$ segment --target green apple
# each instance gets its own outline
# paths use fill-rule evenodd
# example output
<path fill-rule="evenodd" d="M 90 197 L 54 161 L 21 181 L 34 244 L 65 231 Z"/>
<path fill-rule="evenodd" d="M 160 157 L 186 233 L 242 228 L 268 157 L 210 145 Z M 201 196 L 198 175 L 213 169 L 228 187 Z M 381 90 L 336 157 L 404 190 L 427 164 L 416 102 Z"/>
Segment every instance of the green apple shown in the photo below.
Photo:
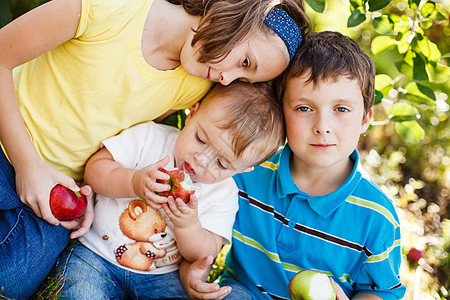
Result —
<path fill-rule="evenodd" d="M 317 271 L 311 270 L 303 270 L 294 275 L 291 279 L 288 287 L 290 296 L 292 300 L 336 300 L 336 294 L 335 289 L 332 283 L 330 278 L 325 274 Z"/>

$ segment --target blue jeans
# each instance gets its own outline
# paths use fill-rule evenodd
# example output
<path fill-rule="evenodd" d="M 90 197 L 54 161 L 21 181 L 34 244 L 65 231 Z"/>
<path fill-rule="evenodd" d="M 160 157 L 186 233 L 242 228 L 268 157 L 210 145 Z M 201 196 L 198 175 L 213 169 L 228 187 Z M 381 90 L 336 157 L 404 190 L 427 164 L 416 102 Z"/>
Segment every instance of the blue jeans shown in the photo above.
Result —
<path fill-rule="evenodd" d="M 62 289 L 59 295 L 62 299 L 88 299 L 90 300 L 101 299 L 188 299 L 188 296 L 183 287 L 180 280 L 178 271 L 162 274 L 153 275 L 136 273 L 121 268 L 106 260 L 81 244 L 76 244 L 75 246 L 67 248 L 60 256 L 54 270 L 58 278 L 62 279 Z"/>
<path fill-rule="evenodd" d="M 15 171 L 0 149 L 0 294 L 6 297 L 16 299 L 27 299 L 36 291 L 51 269 L 60 253 L 68 243 L 70 232 L 61 226 L 55 226 L 36 216 L 32 210 L 21 202 L 15 191 Z"/>
<path fill-rule="evenodd" d="M 221 286 L 229 286 L 233 289 L 232 290 L 224 299 L 225 300 L 249 300 L 253 299 L 252 297 L 247 291 L 239 282 L 235 280 L 230 278 L 225 278 L 227 279 L 223 279 L 220 283 Z"/>

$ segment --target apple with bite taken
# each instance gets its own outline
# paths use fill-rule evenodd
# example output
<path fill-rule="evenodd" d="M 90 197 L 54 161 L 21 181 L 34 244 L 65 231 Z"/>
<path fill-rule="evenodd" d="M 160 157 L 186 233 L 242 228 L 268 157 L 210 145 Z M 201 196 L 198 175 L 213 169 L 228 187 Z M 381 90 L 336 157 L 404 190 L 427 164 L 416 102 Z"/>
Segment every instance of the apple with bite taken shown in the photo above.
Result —
<path fill-rule="evenodd" d="M 157 182 L 159 183 L 168 184 L 172 187 L 170 190 L 162 192 L 157 192 L 158 195 L 165 197 L 171 196 L 175 199 L 180 198 L 183 202 L 188 203 L 190 200 L 190 196 L 195 193 L 194 185 L 189 175 L 185 171 L 175 168 L 167 170 L 168 169 L 161 168 L 160 170 L 170 176 L 170 179 L 164 180 L 158 179 Z"/>
<path fill-rule="evenodd" d="M 87 205 L 87 200 L 85 195 L 83 195 L 79 192 L 75 192 L 59 184 L 58 184 L 51 190 L 49 202 L 52 213 L 58 220 L 63 221 L 69 221 L 74 220 L 80 217 L 85 213 Z"/>
<path fill-rule="evenodd" d="M 291 279 L 288 286 L 291 299 L 296 300 L 336 300 L 336 292 L 331 280 L 327 275 L 321 272 L 313 270 L 303 270 L 294 275 Z"/>

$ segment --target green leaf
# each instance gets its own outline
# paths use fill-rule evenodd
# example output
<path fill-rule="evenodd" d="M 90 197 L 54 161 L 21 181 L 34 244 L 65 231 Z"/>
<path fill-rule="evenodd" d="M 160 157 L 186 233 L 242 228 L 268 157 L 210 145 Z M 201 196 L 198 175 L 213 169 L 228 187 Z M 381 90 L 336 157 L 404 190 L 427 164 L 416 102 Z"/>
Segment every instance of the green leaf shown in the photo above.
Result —
<path fill-rule="evenodd" d="M 375 76 L 375 89 L 379 91 L 383 94 L 387 94 L 392 87 L 392 78 L 389 76 L 385 74 L 379 74 Z"/>
<path fill-rule="evenodd" d="M 408 104 L 399 102 L 401 103 L 396 103 L 393 107 L 390 115 L 390 119 L 395 121 L 399 120 L 408 121 L 413 120 L 417 120 L 418 118 L 418 113 L 419 115 L 417 108 L 414 107 Z"/>
<path fill-rule="evenodd" d="M 419 26 L 423 29 L 429 29 L 433 24 L 433 22 L 429 19 L 424 19 L 419 22 Z"/>
<path fill-rule="evenodd" d="M 440 52 L 434 44 L 425 36 L 418 35 L 417 41 L 417 50 L 415 47 L 416 52 L 422 53 L 429 61 L 432 58 L 433 61 L 439 60 L 440 56 Z M 432 46 L 434 45 L 435 47 Z"/>
<path fill-rule="evenodd" d="M 437 11 L 436 18 L 435 16 L 434 20 L 442 21 L 447 20 L 447 16 L 446 18 L 447 13 L 444 11 L 440 12 L 442 11 Z"/>
<path fill-rule="evenodd" d="M 9 23 L 12 19 L 12 15 L 8 1 L 9 0 L 0 0 L 0 28 Z"/>
<path fill-rule="evenodd" d="M 399 72 L 404 74 L 406 77 L 411 78 L 412 78 L 413 74 L 413 70 L 412 66 L 409 65 L 403 61 L 403 62 L 400 61 L 396 63 L 396 66 Z"/>
<path fill-rule="evenodd" d="M 428 1 L 421 7 L 420 12 L 422 16 L 426 18 L 430 16 L 434 13 L 435 9 L 435 3 L 430 1 Z"/>
<path fill-rule="evenodd" d="M 371 47 L 372 52 L 376 55 L 394 47 L 397 43 L 397 41 L 393 38 L 389 36 L 377 36 L 372 40 Z"/>
<path fill-rule="evenodd" d="M 416 80 L 428 80 L 428 75 L 426 69 L 426 63 L 422 55 L 416 55 L 413 59 L 413 64 L 414 62 L 413 69 L 413 79 Z"/>
<path fill-rule="evenodd" d="M 349 0 L 351 7 L 355 8 L 362 7 L 364 5 L 364 1 L 362 0 Z"/>
<path fill-rule="evenodd" d="M 402 34 L 406 33 L 410 28 L 410 26 L 409 21 L 407 17 L 408 16 L 402 15 L 398 21 L 393 18 L 394 22 L 395 22 L 394 26 L 394 30 Z M 393 17 L 392 15 L 391 17 Z"/>
<path fill-rule="evenodd" d="M 391 115 L 390 113 L 389 117 L 392 121 L 399 122 L 415 121 L 415 120 L 419 119 L 419 111 L 414 107 L 408 104 L 399 102 L 401 103 L 396 103 L 392 108 Z"/>
<path fill-rule="evenodd" d="M 393 22 L 390 19 L 387 15 L 384 15 L 377 17 L 372 21 L 372 25 L 377 33 L 384 35 L 387 35 L 392 33 L 394 26 Z"/>
<path fill-rule="evenodd" d="M 404 96 L 407 100 L 417 103 L 430 105 L 434 105 L 436 100 L 434 92 L 431 88 L 415 82 L 411 82 L 406 85 L 405 90 L 406 88 L 406 92 Z"/>
<path fill-rule="evenodd" d="M 418 44 L 418 39 L 417 34 L 414 33 L 414 35 L 411 41 L 410 42 L 411 49 L 412 49 L 414 53 L 421 53 L 421 49 L 420 51 Z"/>
<path fill-rule="evenodd" d="M 408 0 L 409 6 L 412 8 L 410 9 L 416 10 L 417 10 L 417 9 L 419 5 L 421 0 Z"/>
<path fill-rule="evenodd" d="M 437 62 L 439 61 L 441 57 L 441 53 L 436 44 L 432 42 L 426 37 L 425 37 L 427 41 L 427 46 L 429 47 L 430 53 L 427 57 L 429 61 Z"/>
<path fill-rule="evenodd" d="M 383 98 L 383 93 L 377 90 L 375 90 L 374 100 L 374 104 L 372 105 L 376 105 L 380 103 L 381 103 L 381 102 Z"/>
<path fill-rule="evenodd" d="M 387 6 L 391 1 L 392 0 L 370 0 L 368 1 L 369 5 L 369 11 L 374 11 L 379 10 Z"/>
<path fill-rule="evenodd" d="M 411 67 L 413 67 L 414 61 L 413 63 L 413 58 L 414 58 L 416 54 L 413 51 L 409 50 L 404 56 L 403 61 Z"/>
<path fill-rule="evenodd" d="M 401 38 L 398 44 L 398 52 L 402 54 L 407 52 L 410 48 L 411 47 L 410 42 L 412 41 L 413 37 L 413 33 L 411 32 L 406 32 Z"/>
<path fill-rule="evenodd" d="M 397 133 L 401 136 L 404 141 L 410 144 L 416 144 L 420 142 L 423 138 L 425 134 L 424 130 L 423 129 L 417 122 L 418 121 L 407 121 L 403 122 L 399 122 L 395 124 L 395 129 Z"/>
<path fill-rule="evenodd" d="M 410 50 L 408 51 L 407 51 L 403 58 L 403 62 L 402 60 L 397 61 L 395 64 L 398 70 L 406 76 L 410 78 L 414 77 L 413 76 L 413 67 L 414 63 L 413 62 L 413 58 L 415 57 L 415 53 Z"/>
<path fill-rule="evenodd" d="M 323 13 L 325 10 L 326 4 L 325 0 L 306 0 L 306 1 L 311 8 L 315 11 L 319 13 Z"/>
<path fill-rule="evenodd" d="M 422 37 L 421 39 L 417 39 L 417 45 L 423 55 L 428 58 L 431 54 L 430 41 L 427 37 L 423 36 Z"/>
<path fill-rule="evenodd" d="M 421 84 L 415 83 L 416 82 L 411 82 L 407 84 L 406 89 L 408 93 L 413 94 L 420 96 L 425 97 L 431 100 L 436 100 L 435 96 L 434 91 L 430 88 Z"/>
<path fill-rule="evenodd" d="M 435 62 L 429 62 L 426 66 L 427 74 L 429 74 L 430 81 L 434 83 L 444 83 L 449 81 L 450 75 L 450 68 L 447 66 L 445 66 Z"/>
<path fill-rule="evenodd" d="M 355 8 L 357 9 L 354 9 L 351 15 L 348 19 L 347 23 L 347 27 L 354 27 L 360 24 L 366 20 L 366 16 L 363 14 L 361 12 L 359 8 Z"/>

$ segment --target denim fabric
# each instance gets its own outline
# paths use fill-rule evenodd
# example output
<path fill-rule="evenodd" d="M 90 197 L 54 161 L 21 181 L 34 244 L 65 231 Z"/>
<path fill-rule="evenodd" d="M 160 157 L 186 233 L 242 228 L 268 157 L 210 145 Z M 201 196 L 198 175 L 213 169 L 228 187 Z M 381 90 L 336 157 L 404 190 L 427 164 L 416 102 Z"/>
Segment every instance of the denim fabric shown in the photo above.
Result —
<path fill-rule="evenodd" d="M 232 290 L 224 299 L 225 300 L 251 300 L 253 299 L 250 293 L 237 281 L 233 279 L 229 278 L 226 278 L 220 281 L 220 286 L 229 286 L 233 289 Z"/>
<path fill-rule="evenodd" d="M 74 299 L 76 300 L 85 299 L 93 300 L 100 299 L 188 299 L 188 296 L 183 287 L 180 280 L 178 271 L 156 275 L 140 274 L 123 269 L 111 263 L 81 244 L 77 244 L 67 249 L 61 254 L 55 267 L 54 271 L 62 281 L 62 289 L 59 295 L 63 299 Z"/>
<path fill-rule="evenodd" d="M 6 297 L 16 299 L 27 299 L 36 291 L 51 269 L 59 254 L 68 243 L 70 231 L 58 226 L 51 225 L 44 220 L 36 216 L 33 211 L 21 202 L 15 191 L 15 175 L 12 167 L 0 149 L 0 294 Z"/>
<path fill-rule="evenodd" d="M 7 210 L 16 208 L 24 206 L 24 205 L 17 196 L 16 192 L 15 183 L 15 173 L 13 168 L 6 157 L 0 148 L 0 210 Z"/>

